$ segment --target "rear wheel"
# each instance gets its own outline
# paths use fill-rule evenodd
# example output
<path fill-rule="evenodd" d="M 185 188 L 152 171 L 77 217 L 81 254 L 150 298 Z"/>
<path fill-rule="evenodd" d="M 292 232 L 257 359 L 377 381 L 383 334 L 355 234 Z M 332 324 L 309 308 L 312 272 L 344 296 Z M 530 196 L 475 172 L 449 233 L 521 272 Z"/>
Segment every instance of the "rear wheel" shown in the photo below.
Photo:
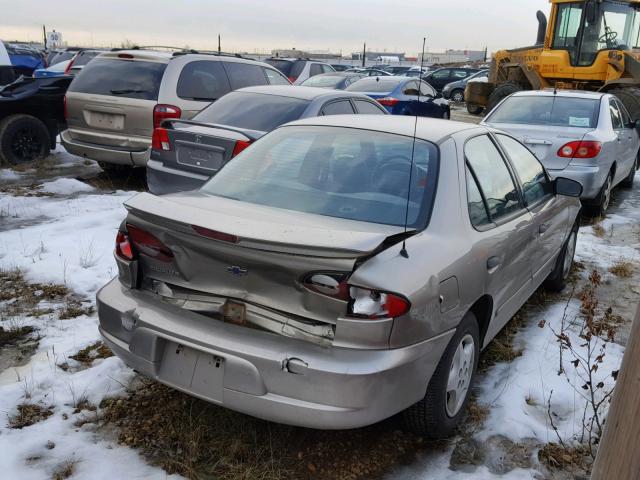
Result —
<path fill-rule="evenodd" d="M 464 101 L 464 91 L 460 89 L 453 91 L 450 96 L 451 100 L 456 103 L 463 103 Z"/>
<path fill-rule="evenodd" d="M 565 287 L 570 274 L 573 263 L 576 248 L 578 228 L 579 228 L 577 221 L 572 229 L 568 238 L 556 262 L 556 265 L 554 269 L 546 280 L 544 285 L 546 289 L 555 292 L 561 292 Z"/>
<path fill-rule="evenodd" d="M 488 101 L 487 106 L 487 110 L 490 111 L 496 106 L 505 98 L 512 94 L 524 89 L 518 84 L 514 82 L 507 82 L 497 86 L 490 95 Z"/>
<path fill-rule="evenodd" d="M 585 206 L 588 215 L 593 217 L 604 216 L 610 204 L 613 187 L 613 171 L 610 171 L 598 196 L 593 204 Z"/>
<path fill-rule="evenodd" d="M 468 312 L 463 318 L 457 330 L 446 349 L 430 381 L 424 398 L 406 410 L 403 414 L 404 422 L 407 428 L 430 439 L 439 439 L 448 437 L 452 435 L 464 416 L 469 397 L 470 390 L 477 367 L 480 349 L 479 329 L 476 317 L 472 312 Z"/>
<path fill-rule="evenodd" d="M 37 118 L 27 115 L 19 114 L 10 116 L 0 122 L 0 163 L 6 163 L 10 165 L 17 165 L 42 159 L 48 156 L 50 152 L 50 145 L 51 141 L 49 131 L 46 125 Z"/>
<path fill-rule="evenodd" d="M 608 91 L 607 93 L 614 95 L 621 101 L 631 116 L 632 120 L 636 120 L 640 119 L 640 88 L 634 87 L 626 87 L 622 88 L 615 88 Z"/>
<path fill-rule="evenodd" d="M 484 109 L 484 107 L 477 105 L 467 103 L 467 109 L 470 114 L 474 115 L 478 115 L 482 113 Z"/>
<path fill-rule="evenodd" d="M 630 171 L 628 176 L 621 182 L 621 187 L 629 189 L 633 188 L 636 172 L 638 168 L 640 162 L 640 158 L 636 158 L 636 160 Z"/>

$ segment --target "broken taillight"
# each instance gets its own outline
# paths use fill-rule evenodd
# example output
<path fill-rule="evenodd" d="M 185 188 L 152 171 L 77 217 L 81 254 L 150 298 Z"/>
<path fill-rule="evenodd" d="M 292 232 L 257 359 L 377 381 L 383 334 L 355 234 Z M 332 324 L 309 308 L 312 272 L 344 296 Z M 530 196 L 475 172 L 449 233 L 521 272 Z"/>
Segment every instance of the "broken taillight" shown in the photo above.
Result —
<path fill-rule="evenodd" d="M 232 157 L 234 157 L 251 145 L 251 141 L 247 141 L 239 140 L 235 143 L 232 153 Z"/>
<path fill-rule="evenodd" d="M 407 313 L 411 306 L 410 302 L 404 297 L 396 294 L 359 287 L 351 286 L 349 290 L 349 294 L 352 300 L 349 305 L 349 315 L 361 318 L 373 319 L 392 318 L 397 318 Z"/>
<path fill-rule="evenodd" d="M 116 239 L 115 250 L 115 254 L 122 259 L 129 261 L 133 260 L 134 258 L 133 252 L 127 234 L 121 231 L 118 231 Z"/>
<path fill-rule="evenodd" d="M 349 293 L 348 274 L 343 273 L 325 272 L 315 272 L 307 275 L 302 281 L 303 286 L 309 290 L 323 295 L 341 300 L 348 301 L 350 300 Z"/>
<path fill-rule="evenodd" d="M 164 262 L 171 262 L 174 256 L 172 251 L 157 238 L 150 233 L 140 228 L 130 224 L 127 224 L 128 237 L 134 248 L 137 253 L 143 254 L 154 259 Z"/>

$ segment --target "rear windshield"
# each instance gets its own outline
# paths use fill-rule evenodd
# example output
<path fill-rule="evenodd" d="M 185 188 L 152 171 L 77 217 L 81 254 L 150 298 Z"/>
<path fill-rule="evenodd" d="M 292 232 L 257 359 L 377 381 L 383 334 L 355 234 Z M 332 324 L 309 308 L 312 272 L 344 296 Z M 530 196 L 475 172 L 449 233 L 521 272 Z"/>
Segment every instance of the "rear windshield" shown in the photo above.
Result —
<path fill-rule="evenodd" d="M 166 67 L 165 63 L 123 60 L 102 58 L 96 58 L 85 66 L 70 84 L 69 91 L 73 92 L 115 96 L 148 100 L 157 100 L 161 80 Z"/>
<path fill-rule="evenodd" d="M 86 65 L 90 61 L 102 52 L 98 51 L 91 51 L 93 52 L 85 51 L 87 52 L 83 52 L 77 56 L 75 60 L 74 59 L 73 67 L 82 66 Z"/>
<path fill-rule="evenodd" d="M 77 53 L 73 51 L 63 51 L 65 52 L 60 52 L 55 54 L 49 62 L 50 66 L 51 66 L 66 60 L 69 60 Z"/>
<path fill-rule="evenodd" d="M 506 99 L 485 121 L 492 124 L 506 123 L 511 124 L 543 125 L 567 127 L 596 128 L 600 103 L 598 99 L 590 99 L 555 96 L 514 96 Z"/>
<path fill-rule="evenodd" d="M 306 100 L 281 96 L 243 92 L 231 92 L 206 108 L 194 117 L 195 121 L 225 125 L 245 129 L 268 132 L 283 124 L 300 118 L 310 102 Z"/>
<path fill-rule="evenodd" d="M 203 192 L 240 201 L 301 212 L 388 225 L 404 226 L 408 208 L 408 227 L 418 229 L 424 228 L 431 212 L 437 179 L 438 151 L 435 145 L 421 140 L 416 140 L 414 162 L 411 162 L 413 138 L 399 135 L 349 128 L 314 126 L 289 126 L 274 131 L 261 139 L 222 168 L 220 172 L 202 187 Z"/>
<path fill-rule="evenodd" d="M 304 61 L 297 61 L 277 59 L 266 59 L 264 62 L 274 67 L 283 73 L 286 77 L 296 77 L 300 75 L 304 66 Z"/>
<path fill-rule="evenodd" d="M 318 76 L 311 77 L 302 83 L 303 86 L 318 87 L 334 87 L 346 79 L 344 76 L 326 75 L 316 75 Z"/>
<path fill-rule="evenodd" d="M 402 79 L 394 78 L 372 77 L 366 78 L 357 81 L 345 89 L 349 91 L 366 92 L 389 92 L 395 89 L 402 81 Z"/>

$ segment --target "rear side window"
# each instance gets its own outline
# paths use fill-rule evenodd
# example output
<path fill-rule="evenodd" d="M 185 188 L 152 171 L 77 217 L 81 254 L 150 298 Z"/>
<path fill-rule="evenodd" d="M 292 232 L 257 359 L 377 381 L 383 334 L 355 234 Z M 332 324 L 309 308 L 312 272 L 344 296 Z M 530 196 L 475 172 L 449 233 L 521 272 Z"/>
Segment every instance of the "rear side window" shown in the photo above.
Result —
<path fill-rule="evenodd" d="M 74 79 L 68 90 L 72 92 L 106 95 L 148 100 L 157 100 L 161 80 L 166 67 L 166 63 L 97 58 L 86 65 Z"/>
<path fill-rule="evenodd" d="M 300 74 L 304 68 L 305 62 L 296 60 L 297 61 L 271 58 L 273 59 L 266 59 L 264 62 L 274 67 L 280 71 L 289 78 L 297 78 Z"/>
<path fill-rule="evenodd" d="M 221 97 L 230 91 L 229 81 L 221 61 L 194 61 L 185 65 L 180 74 L 177 85 L 177 96 L 185 100 L 202 101 L 214 101 Z"/>
<path fill-rule="evenodd" d="M 465 145 L 465 154 L 469 169 L 478 182 L 480 190 L 483 194 L 487 204 L 490 220 L 494 222 L 521 209 L 517 188 L 499 151 L 490 138 L 485 135 L 471 138 Z"/>
<path fill-rule="evenodd" d="M 267 85 L 268 83 L 264 70 L 259 65 L 231 62 L 224 62 L 224 65 L 227 72 L 232 90 L 236 90 L 244 87 L 260 85 Z"/>
<path fill-rule="evenodd" d="M 309 104 L 309 101 L 295 98 L 273 95 L 244 92 L 231 92 L 203 110 L 194 117 L 195 121 L 225 125 L 238 128 L 268 132 L 283 124 L 300 118 Z"/>
<path fill-rule="evenodd" d="M 490 223 L 489 215 L 484 198 L 483 198 L 477 183 L 477 179 L 467 165 L 466 171 L 467 191 L 467 196 L 468 210 L 471 223 L 475 227 L 481 227 Z"/>
<path fill-rule="evenodd" d="M 597 124 L 600 100 L 594 99 L 554 96 L 512 96 L 503 101 L 485 121 L 489 123 L 503 123 L 588 128 L 595 128 Z"/>
<path fill-rule="evenodd" d="M 617 105 L 612 98 L 609 102 L 609 106 L 613 129 L 622 129 L 623 127 L 622 117 L 619 110 Z"/>
<path fill-rule="evenodd" d="M 310 76 L 315 76 L 324 73 L 322 66 L 323 65 L 317 64 L 312 64 L 310 68 Z"/>
<path fill-rule="evenodd" d="M 355 100 L 356 109 L 358 114 L 385 114 L 386 111 L 372 103 L 367 101 L 361 100 Z"/>
<path fill-rule="evenodd" d="M 273 69 L 267 68 L 263 68 L 265 74 L 268 80 L 269 84 L 274 85 L 289 85 L 290 83 L 280 72 Z"/>
<path fill-rule="evenodd" d="M 322 112 L 323 115 L 332 115 L 349 114 L 353 114 L 354 112 L 350 102 L 347 100 L 342 100 L 338 101 L 335 101 L 327 104 L 323 107 Z"/>

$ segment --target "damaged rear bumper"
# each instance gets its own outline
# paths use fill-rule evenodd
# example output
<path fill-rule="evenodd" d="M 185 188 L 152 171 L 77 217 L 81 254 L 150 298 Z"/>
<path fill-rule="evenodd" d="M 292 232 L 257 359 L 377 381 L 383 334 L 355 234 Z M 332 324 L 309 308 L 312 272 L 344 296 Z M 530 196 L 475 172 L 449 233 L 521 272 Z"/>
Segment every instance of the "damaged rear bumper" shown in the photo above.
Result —
<path fill-rule="evenodd" d="M 222 322 L 158 301 L 152 293 L 128 289 L 115 279 L 98 292 L 97 301 L 101 333 L 109 347 L 132 368 L 149 377 L 190 394 L 234 410 L 279 423 L 322 429 L 338 429 L 355 428 L 372 424 L 398 413 L 423 397 L 428 383 L 453 333 L 449 332 L 415 345 L 393 350 L 367 350 L 337 347 L 325 347 L 271 333 Z"/>

